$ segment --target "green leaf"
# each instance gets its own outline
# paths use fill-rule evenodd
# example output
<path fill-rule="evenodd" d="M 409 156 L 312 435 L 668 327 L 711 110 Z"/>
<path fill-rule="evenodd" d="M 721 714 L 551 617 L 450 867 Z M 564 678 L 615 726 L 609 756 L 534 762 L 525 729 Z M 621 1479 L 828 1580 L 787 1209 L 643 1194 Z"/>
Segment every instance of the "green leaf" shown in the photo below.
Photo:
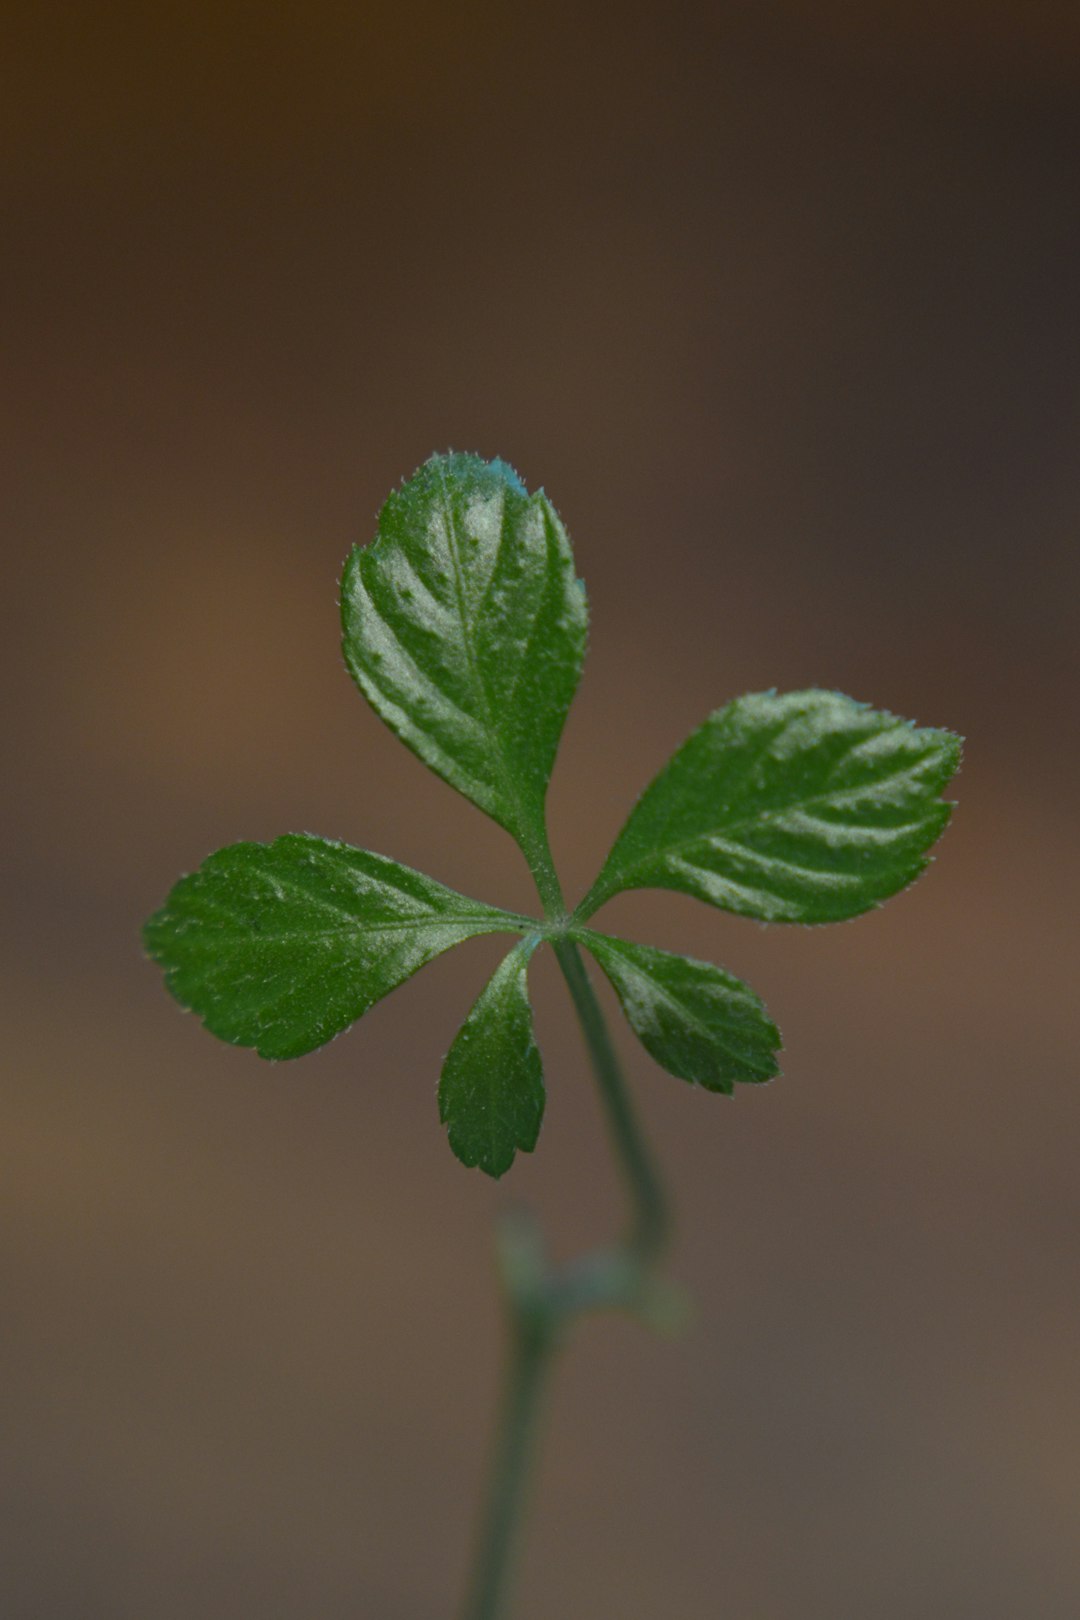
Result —
<path fill-rule="evenodd" d="M 759 998 L 746 984 L 712 964 L 582 929 L 577 937 L 590 949 L 612 984 L 631 1027 L 658 1064 L 672 1074 L 715 1092 L 731 1093 L 736 1082 L 764 1082 L 780 1073 L 775 1056 L 782 1040 Z"/>
<path fill-rule="evenodd" d="M 870 909 L 912 882 L 927 865 L 926 852 L 943 830 L 953 807 L 937 797 L 959 766 L 961 740 L 947 731 L 926 729 L 837 693 L 812 690 L 782 695 L 770 692 L 741 697 L 710 716 L 656 777 L 632 811 L 578 917 L 587 918 L 617 891 L 656 886 L 688 893 L 730 911 L 769 921 L 820 923 L 849 918 Z"/>
<path fill-rule="evenodd" d="M 534 938 L 524 940 L 508 954 L 478 998 L 454 1040 L 443 1065 L 438 1092 L 440 1118 L 447 1127 L 452 1150 L 463 1163 L 498 1179 L 511 1165 L 517 1150 L 532 1152 L 538 1138 L 545 1101 L 540 1053 L 535 1042 L 527 985 L 527 963 L 538 941 Z"/>
<path fill-rule="evenodd" d="M 564 720 L 580 676 L 586 640 L 587 606 L 563 526 L 543 491 L 530 496 L 509 465 L 468 455 L 435 456 L 387 500 L 372 545 L 355 548 L 344 570 L 341 594 L 344 656 L 350 672 L 379 715 L 424 762 L 510 832 L 527 852 L 546 851 L 543 803 Z"/>
<path fill-rule="evenodd" d="M 144 926 L 146 951 L 165 968 L 166 985 L 178 1001 L 198 1014 L 209 1030 L 228 1042 L 253 1047 L 267 1059 L 293 1058 L 317 1048 L 350 1025 L 373 1004 L 441 952 L 475 935 L 529 928 L 531 923 L 464 897 L 423 874 L 381 856 L 307 835 L 286 835 L 267 845 L 245 841 L 222 849 L 174 886 L 165 904 Z"/>

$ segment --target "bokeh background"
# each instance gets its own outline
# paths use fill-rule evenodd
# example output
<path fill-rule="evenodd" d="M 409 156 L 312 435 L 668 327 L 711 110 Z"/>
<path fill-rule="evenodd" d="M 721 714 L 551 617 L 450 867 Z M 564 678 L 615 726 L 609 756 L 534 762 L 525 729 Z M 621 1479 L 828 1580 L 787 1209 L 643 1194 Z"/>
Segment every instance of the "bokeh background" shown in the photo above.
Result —
<path fill-rule="evenodd" d="M 319 1055 L 277 1067 L 214 1042 L 172 1004 L 139 952 L 138 925 L 175 879 L 223 842 L 307 829 L 382 850 L 495 902 L 528 905 L 527 876 L 509 839 L 401 749 L 351 687 L 337 652 L 336 577 L 391 487 L 437 447 L 505 456 L 564 512 L 593 601 L 592 650 L 551 789 L 552 839 L 571 894 L 589 881 L 636 792 L 707 711 L 741 690 L 822 683 L 968 735 L 960 813 L 927 880 L 878 914 L 832 930 L 764 930 L 670 895 L 624 897 L 606 914 L 613 928 L 723 962 L 764 993 L 788 1040 L 785 1078 L 728 1103 L 663 1076 L 623 1032 L 619 1043 L 680 1207 L 675 1273 L 698 1297 L 695 1329 L 673 1345 L 615 1318 L 583 1328 L 554 1385 L 516 1613 L 524 1620 L 833 1620 L 837 1617 L 1072 1620 L 1080 1611 L 1080 1418 L 1075 659 L 1080 501 L 1080 12 L 1035 0 L 771 0 L 709 9 L 190 3 L 7 11 L 0 130 L 6 762 L 0 1262 L 0 1612 L 14 1620 L 442 1620 L 456 1610 L 490 1433 L 501 1346 L 489 1231 L 508 1199 L 538 1206 L 562 1253 L 612 1231 L 620 1199 L 568 1005 L 548 961 L 533 976 L 550 1096 L 542 1149 L 497 1187 L 456 1165 L 433 1104 L 440 1058 L 500 946 L 480 940 L 437 962 Z"/>

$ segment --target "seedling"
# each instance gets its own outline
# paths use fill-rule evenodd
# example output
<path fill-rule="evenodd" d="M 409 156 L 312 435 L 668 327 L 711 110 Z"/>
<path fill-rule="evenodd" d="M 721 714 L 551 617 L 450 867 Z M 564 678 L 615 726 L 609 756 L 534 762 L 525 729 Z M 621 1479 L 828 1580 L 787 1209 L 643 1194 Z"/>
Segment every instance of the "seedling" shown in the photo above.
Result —
<path fill-rule="evenodd" d="M 545 943 L 553 948 L 576 1008 L 632 1206 L 625 1240 L 558 1267 L 547 1260 L 536 1227 L 519 1217 L 502 1228 L 500 1250 L 512 1343 L 504 1410 L 466 1620 L 497 1620 L 505 1608 L 541 1385 L 566 1327 L 580 1312 L 615 1305 L 662 1323 L 675 1307 L 655 1268 L 670 1236 L 667 1206 L 581 953 L 587 949 L 610 981 L 630 1027 L 661 1068 L 712 1093 L 775 1077 L 781 1036 L 754 990 L 720 967 L 595 930 L 591 919 L 623 890 L 666 887 L 759 921 L 816 924 L 852 918 L 879 905 L 921 874 L 953 808 L 939 796 L 959 765 L 960 740 L 826 690 L 742 696 L 707 717 L 638 799 L 588 895 L 572 910 L 565 904 L 546 833 L 545 796 L 561 733 L 581 673 L 588 611 L 563 524 L 543 491 L 530 495 L 506 463 L 453 454 L 433 457 L 384 504 L 374 542 L 349 556 L 340 590 L 345 664 L 375 711 L 423 762 L 507 830 L 524 852 L 543 908 L 529 917 L 473 900 L 387 857 L 305 834 L 226 846 L 177 884 L 144 933 L 171 993 L 217 1036 L 271 1059 L 296 1058 L 324 1044 L 438 954 L 477 934 L 506 933 L 516 941 L 479 995 L 447 1052 L 438 1086 L 438 1112 L 457 1158 L 497 1178 L 538 1141 L 546 1095 L 526 982 L 531 957 Z"/>

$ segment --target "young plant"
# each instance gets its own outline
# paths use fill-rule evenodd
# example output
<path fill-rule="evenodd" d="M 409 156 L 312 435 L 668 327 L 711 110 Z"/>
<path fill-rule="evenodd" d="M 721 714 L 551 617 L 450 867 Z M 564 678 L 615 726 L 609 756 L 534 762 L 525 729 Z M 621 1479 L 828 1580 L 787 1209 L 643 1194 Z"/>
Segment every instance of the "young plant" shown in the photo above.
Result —
<path fill-rule="evenodd" d="M 591 918 L 620 891 L 667 887 L 759 921 L 813 924 L 849 919 L 878 905 L 918 877 L 953 808 L 939 796 L 959 764 L 960 740 L 822 689 L 742 696 L 710 715 L 662 769 L 635 805 L 591 889 L 573 910 L 565 904 L 545 829 L 545 797 L 557 747 L 584 660 L 588 608 L 563 525 L 543 491 L 530 495 L 506 463 L 457 454 L 434 457 L 385 502 L 374 542 L 349 556 L 340 590 L 344 659 L 372 707 L 423 762 L 506 829 L 519 844 L 536 882 L 542 913 L 525 916 L 470 899 L 387 857 L 302 833 L 224 847 L 178 883 L 145 928 L 145 943 L 173 995 L 216 1035 L 272 1059 L 296 1058 L 328 1041 L 434 957 L 472 936 L 501 932 L 517 938 L 449 1045 L 437 1098 L 452 1152 L 495 1178 L 538 1142 L 546 1095 L 527 988 L 528 963 L 541 944 L 553 947 L 577 1011 L 632 1207 L 625 1239 L 558 1268 L 547 1260 L 536 1228 L 519 1218 L 502 1229 L 500 1251 L 512 1341 L 505 1404 L 467 1618 L 489 1620 L 503 1614 L 541 1385 L 566 1325 L 584 1310 L 621 1305 L 661 1321 L 672 1301 L 653 1273 L 670 1231 L 665 1201 L 580 950 L 585 947 L 610 981 L 631 1028 L 660 1067 L 717 1094 L 777 1076 L 780 1035 L 753 989 L 717 966 L 597 931 Z"/>

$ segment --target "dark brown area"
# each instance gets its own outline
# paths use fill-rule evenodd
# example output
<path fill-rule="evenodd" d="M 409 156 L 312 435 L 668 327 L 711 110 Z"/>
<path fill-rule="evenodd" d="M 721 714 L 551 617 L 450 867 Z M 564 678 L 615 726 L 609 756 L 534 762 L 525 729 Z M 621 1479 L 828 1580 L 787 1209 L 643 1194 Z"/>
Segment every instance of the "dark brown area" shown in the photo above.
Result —
<path fill-rule="evenodd" d="M 169 1002 L 138 948 L 138 924 L 178 875 L 223 841 L 307 829 L 381 849 L 492 900 L 528 904 L 525 874 L 507 838 L 406 755 L 354 692 L 338 658 L 334 581 L 389 487 L 437 447 L 503 455 L 550 492 L 567 519 L 594 607 L 592 651 L 551 790 L 554 845 L 572 893 L 585 886 L 634 795 L 694 723 L 736 691 L 819 682 L 969 736 L 959 815 L 927 880 L 879 914 L 829 931 L 763 930 L 669 896 L 625 897 L 610 909 L 612 927 L 723 962 L 763 992 L 788 1038 L 785 1078 L 726 1103 L 669 1080 L 620 1032 L 620 1044 L 680 1207 L 676 1271 L 699 1299 L 696 1329 L 676 1345 L 614 1320 L 584 1330 L 557 1378 L 529 1537 L 519 1620 L 1073 1619 L 1080 1612 L 1075 829 L 1080 210 L 1080 28 L 1074 8 L 952 0 L 930 8 L 790 1 L 666 14 L 391 6 L 23 7 L 6 22 L 0 132 L 3 262 L 6 795 L 0 1241 L 2 1385 L 0 1612 L 14 1620 L 447 1620 L 458 1599 L 491 1419 L 500 1345 L 489 1248 L 492 1216 L 508 1197 L 537 1204 L 566 1251 L 611 1230 L 620 1200 L 567 1001 L 549 962 L 535 976 L 550 1103 L 540 1151 L 495 1189 L 451 1160 L 433 1106 L 438 1063 L 498 947 L 481 941 L 435 964 L 320 1055 L 276 1068 L 214 1042 Z"/>

